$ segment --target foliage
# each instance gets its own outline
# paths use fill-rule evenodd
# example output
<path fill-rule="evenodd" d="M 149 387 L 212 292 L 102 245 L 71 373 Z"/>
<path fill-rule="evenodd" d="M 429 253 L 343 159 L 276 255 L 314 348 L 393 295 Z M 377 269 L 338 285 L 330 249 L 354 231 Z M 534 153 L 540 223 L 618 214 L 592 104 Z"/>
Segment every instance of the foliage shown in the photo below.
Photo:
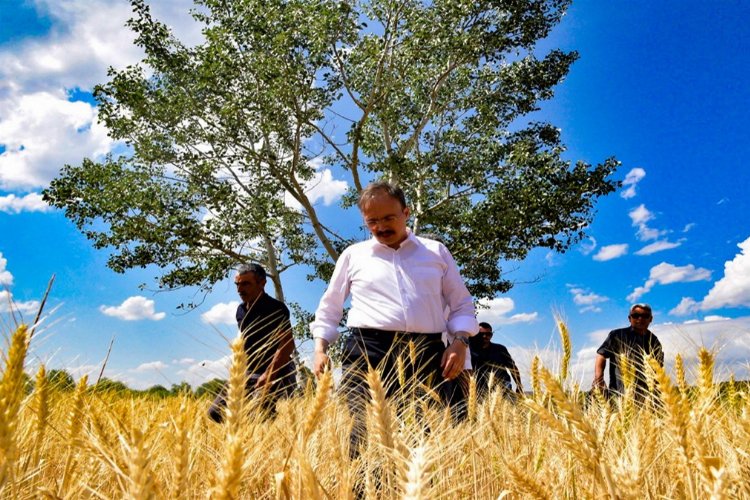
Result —
<path fill-rule="evenodd" d="M 50 385 L 54 389 L 64 391 L 72 391 L 75 387 L 75 381 L 72 376 L 65 369 L 53 369 L 48 371 L 46 377 Z"/>
<path fill-rule="evenodd" d="M 200 286 L 206 292 L 237 262 L 260 261 L 267 268 L 278 298 L 284 300 L 281 274 L 292 265 L 307 264 L 324 281 L 342 249 L 362 234 L 358 228 L 340 228 L 339 215 L 323 216 L 309 190 L 328 171 L 345 177 L 350 188 L 342 209 L 348 208 L 368 179 L 383 178 L 402 184 L 412 205 L 412 230 L 435 234 L 451 248 L 475 297 L 492 297 L 513 285 L 502 275 L 501 261 L 523 259 L 532 248 L 544 247 L 563 252 L 580 239 L 593 216 L 594 200 L 613 191 L 619 184 L 609 179 L 619 163 L 611 158 L 596 166 L 566 160 L 559 130 L 550 123 L 527 121 L 568 72 L 578 54 L 555 49 L 539 55 L 537 45 L 563 17 L 570 0 L 480 0 L 396 1 L 290 0 L 198 1 L 193 16 L 203 27 L 204 41 L 191 48 L 175 38 L 166 25 L 154 19 L 143 0 L 132 0 L 135 15 L 129 23 L 146 55 L 139 65 L 109 72 L 109 81 L 95 88 L 101 118 L 111 136 L 129 146 L 126 154 L 66 166 L 44 194 L 46 201 L 61 208 L 97 247 L 111 249 L 108 265 L 117 272 L 153 264 L 161 268 L 160 287 Z"/>
<path fill-rule="evenodd" d="M 226 383 L 226 380 L 215 378 L 200 385 L 195 391 L 195 396 L 198 397 L 205 395 L 211 398 L 215 397 L 220 391 Z"/>

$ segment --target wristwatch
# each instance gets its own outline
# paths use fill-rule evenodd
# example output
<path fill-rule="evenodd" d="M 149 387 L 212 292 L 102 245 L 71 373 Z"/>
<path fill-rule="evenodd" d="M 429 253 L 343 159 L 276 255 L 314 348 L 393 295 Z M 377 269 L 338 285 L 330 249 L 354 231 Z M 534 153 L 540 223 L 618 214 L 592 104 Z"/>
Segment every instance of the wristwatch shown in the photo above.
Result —
<path fill-rule="evenodd" d="M 469 337 L 465 336 L 457 336 L 456 335 L 455 340 L 460 342 L 463 343 L 468 349 L 470 344 Z"/>

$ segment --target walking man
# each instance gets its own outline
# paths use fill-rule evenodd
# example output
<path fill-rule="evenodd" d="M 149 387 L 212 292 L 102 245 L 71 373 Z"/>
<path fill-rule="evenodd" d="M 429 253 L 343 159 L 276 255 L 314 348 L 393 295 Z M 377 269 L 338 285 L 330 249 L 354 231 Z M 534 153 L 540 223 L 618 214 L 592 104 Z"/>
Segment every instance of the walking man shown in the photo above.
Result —
<path fill-rule="evenodd" d="M 493 332 L 492 326 L 488 323 L 482 321 L 479 325 L 479 332 L 471 341 L 471 351 L 472 363 L 478 385 L 483 391 L 493 389 L 488 386 L 491 374 L 495 384 L 499 383 L 509 395 L 513 389 L 511 382 L 511 376 L 515 387 L 515 393 L 520 394 L 524 393 L 520 373 L 517 366 L 506 347 L 500 344 L 491 343 Z"/>
<path fill-rule="evenodd" d="M 630 308 L 629 319 L 630 327 L 612 330 L 597 351 L 594 380 L 591 388 L 607 393 L 604 378 L 604 370 L 609 360 L 609 391 L 614 394 L 621 395 L 625 393 L 625 389 L 622 370 L 623 360 L 634 370 L 635 396 L 637 400 L 642 401 L 648 393 L 648 384 L 645 369 L 645 356 L 649 356 L 663 366 L 664 356 L 661 343 L 658 339 L 648 328 L 653 318 L 651 307 L 647 304 L 635 304 Z"/>
<path fill-rule="evenodd" d="M 415 364 L 409 366 L 407 376 L 412 382 L 415 378 L 436 389 L 441 381 L 455 379 L 463 371 L 469 337 L 478 330 L 473 303 L 452 256 L 442 243 L 414 235 L 406 226 L 410 212 L 401 189 L 386 182 L 376 182 L 366 187 L 360 195 L 359 208 L 373 238 L 350 246 L 339 257 L 328 287 L 320 301 L 311 328 L 315 343 L 313 371 L 318 377 L 328 365 L 327 347 L 339 337 L 338 328 L 345 301 L 351 296 L 351 306 L 347 319 L 349 334 L 343 352 L 343 371 L 341 388 L 348 397 L 349 407 L 355 419 L 350 452 L 354 457 L 364 432 L 364 411 L 368 388 L 364 379 L 369 367 L 378 368 L 391 396 L 401 389 L 395 376 L 399 356 L 408 361 L 409 343 L 413 343 L 418 354 Z M 447 332 L 454 341 L 446 348 L 441 339 L 441 332 Z"/>
<path fill-rule="evenodd" d="M 239 267 L 235 279 L 235 284 L 242 301 L 237 309 L 236 316 L 238 326 L 244 338 L 245 350 L 248 355 L 248 379 L 246 388 L 248 393 L 258 393 L 263 399 L 263 408 L 272 413 L 279 398 L 291 395 L 296 384 L 295 368 L 291 357 L 294 347 L 289 310 L 286 305 L 265 293 L 266 273 L 263 267 L 257 264 L 246 264 Z M 225 405 L 226 386 L 215 399 L 209 410 L 209 415 L 212 420 L 219 422 L 223 420 L 222 412 Z"/>

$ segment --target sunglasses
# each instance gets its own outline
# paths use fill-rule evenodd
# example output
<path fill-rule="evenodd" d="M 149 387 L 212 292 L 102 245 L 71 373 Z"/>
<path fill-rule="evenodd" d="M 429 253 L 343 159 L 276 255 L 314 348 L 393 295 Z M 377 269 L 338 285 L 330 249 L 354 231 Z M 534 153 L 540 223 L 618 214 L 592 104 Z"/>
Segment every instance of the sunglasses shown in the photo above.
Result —
<path fill-rule="evenodd" d="M 651 318 L 651 314 L 633 313 L 629 316 L 633 319 L 643 319 L 641 318 L 647 319 Z"/>

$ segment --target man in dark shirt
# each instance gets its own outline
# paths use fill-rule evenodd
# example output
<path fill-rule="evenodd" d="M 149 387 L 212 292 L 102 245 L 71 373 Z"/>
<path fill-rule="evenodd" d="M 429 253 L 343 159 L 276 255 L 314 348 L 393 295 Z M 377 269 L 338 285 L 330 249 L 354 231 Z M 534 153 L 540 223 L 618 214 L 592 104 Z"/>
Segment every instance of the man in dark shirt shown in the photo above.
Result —
<path fill-rule="evenodd" d="M 502 385 L 508 393 L 512 391 L 511 376 L 516 386 L 515 393 L 523 394 L 520 373 L 514 361 L 505 346 L 491 343 L 493 332 L 492 327 L 489 323 L 480 322 L 478 334 L 472 338 L 470 347 L 473 369 L 476 376 L 478 387 L 484 391 L 488 389 L 490 374 L 493 375 L 494 382 Z"/>
<path fill-rule="evenodd" d="M 294 343 L 291 331 L 290 314 L 286 305 L 265 293 L 266 272 L 259 264 L 240 265 L 235 281 L 242 303 L 237 307 L 236 318 L 245 343 L 245 350 L 248 355 L 248 373 L 247 390 L 249 394 L 258 391 L 266 395 L 263 402 L 264 408 L 272 412 L 278 399 L 291 394 L 296 384 L 294 364 L 291 359 Z M 223 420 L 222 410 L 226 405 L 225 397 L 226 386 L 214 401 L 209 410 L 209 417 L 218 422 Z"/>
<path fill-rule="evenodd" d="M 652 308 L 647 304 L 635 304 L 630 309 L 629 317 L 630 327 L 612 330 L 598 350 L 595 365 L 595 374 L 592 388 L 607 392 L 603 376 L 607 361 L 609 359 L 609 389 L 612 393 L 621 395 L 625 393 L 622 369 L 622 357 L 634 370 L 635 396 L 637 400 L 642 400 L 648 393 L 648 384 L 646 376 L 644 359 L 647 354 L 663 366 L 664 356 L 660 341 L 648 328 L 652 320 Z"/>

